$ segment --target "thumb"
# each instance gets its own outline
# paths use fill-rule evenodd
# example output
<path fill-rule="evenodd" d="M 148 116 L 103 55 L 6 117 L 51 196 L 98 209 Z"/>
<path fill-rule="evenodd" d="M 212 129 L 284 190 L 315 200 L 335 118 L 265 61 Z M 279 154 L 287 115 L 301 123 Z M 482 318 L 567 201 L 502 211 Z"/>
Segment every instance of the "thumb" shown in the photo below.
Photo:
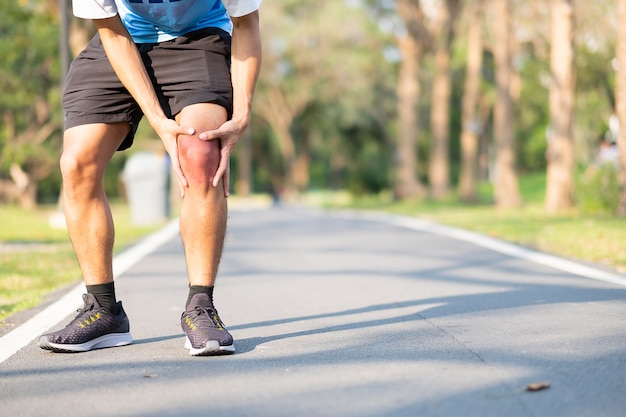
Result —
<path fill-rule="evenodd" d="M 187 126 L 180 126 L 178 132 L 176 132 L 180 135 L 191 135 L 195 134 L 195 129 L 191 127 Z"/>

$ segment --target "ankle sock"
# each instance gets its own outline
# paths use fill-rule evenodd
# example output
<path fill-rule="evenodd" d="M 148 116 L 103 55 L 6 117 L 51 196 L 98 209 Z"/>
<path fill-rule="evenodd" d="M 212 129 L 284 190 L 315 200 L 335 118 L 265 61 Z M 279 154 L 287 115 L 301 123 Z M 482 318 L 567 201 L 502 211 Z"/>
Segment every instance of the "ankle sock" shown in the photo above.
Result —
<path fill-rule="evenodd" d="M 189 292 L 187 300 L 185 305 L 186 309 L 189 305 L 191 300 L 194 295 L 203 293 L 208 295 L 212 307 L 213 303 L 213 294 L 214 286 L 207 286 L 189 285 Z"/>
<path fill-rule="evenodd" d="M 119 314 L 119 309 L 116 298 L 115 293 L 114 282 L 104 284 L 90 285 L 86 285 L 87 292 L 93 295 L 101 306 L 106 309 L 114 315 Z"/>

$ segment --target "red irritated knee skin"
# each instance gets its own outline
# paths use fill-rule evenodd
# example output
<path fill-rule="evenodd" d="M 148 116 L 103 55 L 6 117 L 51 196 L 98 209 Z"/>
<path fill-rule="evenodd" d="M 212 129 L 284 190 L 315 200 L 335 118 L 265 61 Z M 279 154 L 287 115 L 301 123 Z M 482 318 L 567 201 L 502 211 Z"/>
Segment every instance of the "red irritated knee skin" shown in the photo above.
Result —
<path fill-rule="evenodd" d="M 220 144 L 218 140 L 208 141 L 200 140 L 197 135 L 185 136 L 180 135 L 178 140 L 180 164 L 182 170 L 189 185 L 189 192 L 199 191 L 206 194 L 212 187 L 211 184 L 219 164 L 220 154 Z"/>

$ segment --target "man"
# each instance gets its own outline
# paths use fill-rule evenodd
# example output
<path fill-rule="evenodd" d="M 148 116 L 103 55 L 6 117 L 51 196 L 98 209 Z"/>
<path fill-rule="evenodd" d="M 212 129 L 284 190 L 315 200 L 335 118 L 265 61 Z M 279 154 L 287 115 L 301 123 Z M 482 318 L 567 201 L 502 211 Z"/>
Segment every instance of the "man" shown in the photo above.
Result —
<path fill-rule="evenodd" d="M 83 296 L 84 306 L 66 328 L 40 337 L 39 347 L 57 352 L 72 352 L 125 345 L 132 342 L 128 319 L 115 293 L 112 270 L 113 220 L 103 187 L 104 170 L 115 152 L 130 147 L 139 121 L 143 114 L 163 142 L 181 186 L 182 201 L 180 227 L 189 275 L 189 293 L 181 323 L 187 337 L 185 346 L 191 355 L 212 355 L 234 353 L 233 339 L 222 323 L 213 304 L 213 290 L 225 236 L 229 179 L 229 157 L 250 120 L 251 102 L 258 75 L 261 57 L 258 8 L 262 0 L 73 0 L 73 11 L 77 17 L 93 19 L 99 32 L 73 62 L 67 78 L 63 98 L 65 117 L 64 145 L 60 163 L 63 180 L 64 209 L 69 233 L 88 292 Z"/>

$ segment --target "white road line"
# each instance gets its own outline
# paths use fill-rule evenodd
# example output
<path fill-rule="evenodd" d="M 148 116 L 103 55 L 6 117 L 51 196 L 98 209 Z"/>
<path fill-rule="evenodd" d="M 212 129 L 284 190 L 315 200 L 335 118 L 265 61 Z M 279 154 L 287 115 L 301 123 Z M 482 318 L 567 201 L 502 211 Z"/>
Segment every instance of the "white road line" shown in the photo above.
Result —
<path fill-rule="evenodd" d="M 72 289 L 62 297 L 26 322 L 0 338 L 0 363 L 5 361 L 20 349 L 70 315 L 80 306 L 81 295 L 85 291 L 82 283 Z M 165 227 L 143 239 L 137 244 L 117 255 L 113 261 L 113 271 L 116 278 L 127 270 L 144 257 L 177 235 L 179 231 L 179 224 L 177 219 L 168 223 Z"/>
<path fill-rule="evenodd" d="M 601 270 L 555 256 L 539 252 L 473 232 L 439 224 L 424 220 L 403 216 L 377 212 L 360 212 L 348 211 L 345 215 L 355 218 L 364 218 L 384 222 L 408 229 L 449 237 L 454 239 L 471 243 L 494 251 L 570 273 L 579 276 L 622 286 L 626 286 L 626 276 Z"/>
<path fill-rule="evenodd" d="M 514 257 L 560 270 L 579 276 L 622 286 L 626 286 L 626 276 L 604 271 L 561 258 L 528 249 L 469 231 L 414 218 L 377 212 L 363 212 L 345 211 L 332 213 L 337 217 L 360 218 L 384 222 L 408 229 L 440 235 L 467 242 Z M 24 324 L 0 338 L 0 364 L 24 346 L 71 314 L 77 307 L 76 302 L 84 291 L 81 283 Z M 178 221 L 174 220 L 159 231 L 151 235 L 136 245 L 115 257 L 113 268 L 116 277 L 122 274 L 142 258 L 147 255 L 172 238 L 179 232 Z"/>

